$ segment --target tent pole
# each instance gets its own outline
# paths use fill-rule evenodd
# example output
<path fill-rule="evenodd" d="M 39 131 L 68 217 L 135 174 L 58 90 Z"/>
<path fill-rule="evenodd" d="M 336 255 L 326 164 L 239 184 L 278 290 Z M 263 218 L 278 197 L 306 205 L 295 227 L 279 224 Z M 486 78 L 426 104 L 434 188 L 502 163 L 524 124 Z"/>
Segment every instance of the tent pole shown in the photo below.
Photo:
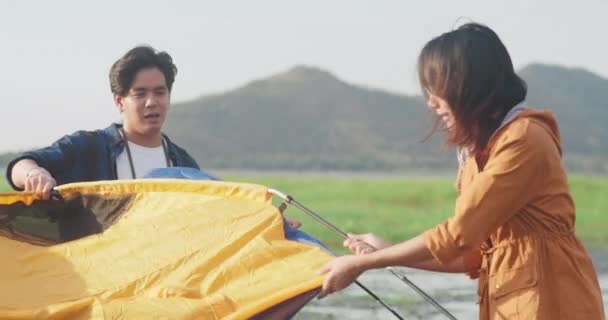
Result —
<path fill-rule="evenodd" d="M 314 218 L 319 222 L 340 235 L 345 239 L 349 238 L 347 234 L 319 215 L 306 207 L 297 201 L 292 197 L 274 189 L 268 189 L 269 193 L 277 196 L 283 199 L 287 204 L 291 204 Z M 429 302 L 447 318 L 451 320 L 457 320 L 448 310 L 443 307 L 435 300 L 411 281 L 404 275 L 394 270 L 393 268 L 389 267 L 389 271 L 396 277 L 409 286 L 415 291 Z M 363 287 L 362 285 L 355 281 L 359 286 Z"/>

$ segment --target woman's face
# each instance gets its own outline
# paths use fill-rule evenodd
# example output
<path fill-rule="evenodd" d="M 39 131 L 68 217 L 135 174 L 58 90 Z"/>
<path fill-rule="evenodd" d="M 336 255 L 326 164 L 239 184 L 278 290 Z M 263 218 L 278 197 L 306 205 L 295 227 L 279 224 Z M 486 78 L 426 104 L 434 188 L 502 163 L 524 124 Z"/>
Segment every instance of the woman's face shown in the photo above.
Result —
<path fill-rule="evenodd" d="M 448 130 L 454 126 L 455 122 L 454 116 L 450 107 L 446 100 L 429 92 L 427 94 L 427 104 L 430 109 L 439 117 L 444 124 L 446 129 Z"/>

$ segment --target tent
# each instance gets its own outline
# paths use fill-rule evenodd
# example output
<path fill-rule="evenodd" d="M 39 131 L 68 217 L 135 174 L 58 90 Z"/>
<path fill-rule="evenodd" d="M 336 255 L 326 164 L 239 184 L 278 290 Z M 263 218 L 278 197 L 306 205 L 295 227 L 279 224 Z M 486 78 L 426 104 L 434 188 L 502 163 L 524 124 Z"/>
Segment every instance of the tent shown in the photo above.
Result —
<path fill-rule="evenodd" d="M 287 319 L 318 293 L 323 278 L 315 272 L 332 257 L 319 247 L 285 239 L 282 214 L 273 205 L 267 188 L 258 185 L 212 181 L 195 181 L 170 179 L 91 182 L 64 185 L 56 188 L 59 200 L 38 201 L 32 193 L 4 193 L 0 197 L 0 319 Z"/>

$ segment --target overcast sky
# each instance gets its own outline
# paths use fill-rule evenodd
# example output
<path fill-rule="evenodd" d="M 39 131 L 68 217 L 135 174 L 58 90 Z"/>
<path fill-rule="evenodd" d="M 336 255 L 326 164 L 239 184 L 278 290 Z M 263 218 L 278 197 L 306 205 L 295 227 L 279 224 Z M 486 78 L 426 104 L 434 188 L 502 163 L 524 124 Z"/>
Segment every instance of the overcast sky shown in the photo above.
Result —
<path fill-rule="evenodd" d="M 124 1 L 0 0 L 0 94 L 3 123 L 0 127 L 0 152 L 46 145 L 65 134 L 80 129 L 102 128 L 119 119 L 110 95 L 108 72 L 112 63 L 133 46 L 146 43 L 170 53 L 179 69 L 172 97 L 173 102 L 185 101 L 206 94 L 230 90 L 255 79 L 266 77 L 300 64 L 315 66 L 329 71 L 347 82 L 407 94 L 418 94 L 415 75 L 415 60 L 423 45 L 431 38 L 471 20 L 487 24 L 497 32 L 509 50 L 517 68 L 536 62 L 584 68 L 608 79 L 608 0 L 568 1 L 529 0 L 491 1 L 448 1 L 316 0 L 294 1 L 280 0 L 230 1 L 226 0 L 206 1 Z"/>

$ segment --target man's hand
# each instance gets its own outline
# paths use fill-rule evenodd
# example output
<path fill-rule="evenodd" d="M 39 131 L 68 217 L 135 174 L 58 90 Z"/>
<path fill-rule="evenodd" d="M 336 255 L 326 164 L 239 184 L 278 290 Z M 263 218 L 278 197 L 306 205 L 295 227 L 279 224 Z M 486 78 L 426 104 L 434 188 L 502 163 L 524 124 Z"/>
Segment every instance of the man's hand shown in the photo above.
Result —
<path fill-rule="evenodd" d="M 25 191 L 33 192 L 37 193 L 39 198 L 44 199 L 49 199 L 50 197 L 52 188 L 56 186 L 57 183 L 50 173 L 44 168 L 38 165 L 34 160 L 26 158 L 18 161 L 12 168 L 11 177 L 12 182 L 16 187 Z"/>
<path fill-rule="evenodd" d="M 296 229 L 296 230 L 300 228 L 302 224 L 301 223 L 301 222 L 297 220 L 292 218 L 287 218 L 286 216 L 285 221 L 290 228 L 292 229 Z"/>
<path fill-rule="evenodd" d="M 49 199 L 51 194 L 52 189 L 56 186 L 56 181 L 47 170 L 41 167 L 35 167 L 28 170 L 25 175 L 24 186 L 24 190 L 37 193 L 41 199 Z"/>

